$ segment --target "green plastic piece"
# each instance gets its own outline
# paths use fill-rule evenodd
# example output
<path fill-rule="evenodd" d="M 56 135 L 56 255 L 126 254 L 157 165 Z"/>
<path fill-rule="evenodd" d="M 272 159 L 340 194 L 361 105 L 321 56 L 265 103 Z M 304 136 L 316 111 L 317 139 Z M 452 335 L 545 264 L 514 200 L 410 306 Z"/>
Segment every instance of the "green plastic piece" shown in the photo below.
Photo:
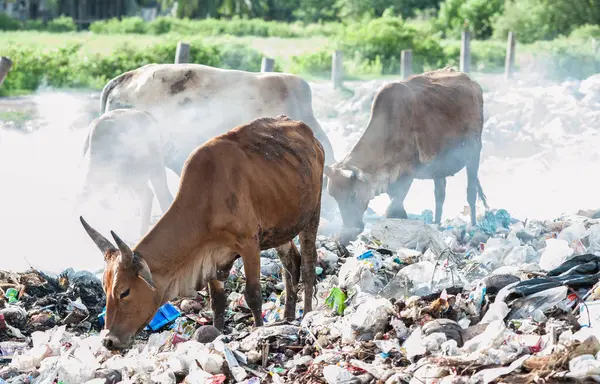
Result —
<path fill-rule="evenodd" d="M 346 308 L 345 303 L 347 297 L 345 293 L 338 287 L 333 287 L 330 293 L 326 300 L 326 304 L 331 308 L 333 308 L 341 316 Z"/>

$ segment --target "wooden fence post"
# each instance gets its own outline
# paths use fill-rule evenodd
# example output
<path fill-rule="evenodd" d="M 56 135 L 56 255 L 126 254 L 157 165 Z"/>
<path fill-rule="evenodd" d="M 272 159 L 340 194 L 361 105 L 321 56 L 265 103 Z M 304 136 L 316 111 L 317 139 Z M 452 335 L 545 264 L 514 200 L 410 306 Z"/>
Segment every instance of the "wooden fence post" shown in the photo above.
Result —
<path fill-rule="evenodd" d="M 514 32 L 509 31 L 506 49 L 505 70 L 505 79 L 508 79 L 512 77 L 514 69 L 515 55 L 515 49 L 516 41 Z"/>
<path fill-rule="evenodd" d="M 262 58 L 261 67 L 261 72 L 273 72 L 274 68 L 274 59 L 266 57 L 264 57 Z"/>
<path fill-rule="evenodd" d="M 175 63 L 178 64 L 189 63 L 190 59 L 190 47 L 188 43 L 185 43 L 180 41 L 177 46 L 175 58 Z"/>
<path fill-rule="evenodd" d="M 3 56 L 1 57 L 0 58 L 0 87 L 11 68 L 13 64 L 12 60 L 7 57 Z"/>
<path fill-rule="evenodd" d="M 343 52 L 340 50 L 335 50 L 332 56 L 332 81 L 335 88 L 339 88 L 342 86 L 343 74 Z"/>
<path fill-rule="evenodd" d="M 471 69 L 471 62 L 470 39 L 470 31 L 462 31 L 461 41 L 460 64 L 460 71 L 467 73 L 469 73 Z"/>
<path fill-rule="evenodd" d="M 402 50 L 401 53 L 401 79 L 405 79 L 412 75 L 412 50 Z"/>

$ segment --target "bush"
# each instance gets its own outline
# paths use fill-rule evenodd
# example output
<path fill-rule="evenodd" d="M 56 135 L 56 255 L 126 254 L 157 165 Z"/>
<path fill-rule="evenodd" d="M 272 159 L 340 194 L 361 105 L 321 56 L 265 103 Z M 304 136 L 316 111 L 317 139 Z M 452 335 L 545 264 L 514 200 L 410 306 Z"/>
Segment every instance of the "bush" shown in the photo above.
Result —
<path fill-rule="evenodd" d="M 329 76 L 331 72 L 332 60 L 332 50 L 322 50 L 316 52 L 303 55 L 293 56 L 291 59 L 291 63 L 289 71 L 293 73 L 303 73 L 318 76 Z"/>
<path fill-rule="evenodd" d="M 586 24 L 575 29 L 570 33 L 569 37 L 574 39 L 585 40 L 592 39 L 592 38 L 596 39 L 600 39 L 600 25 L 594 25 Z"/>
<path fill-rule="evenodd" d="M 438 67 L 444 64 L 444 54 L 440 45 L 433 36 L 419 33 L 417 29 L 405 23 L 398 17 L 385 17 L 374 19 L 364 24 L 352 24 L 347 27 L 345 33 L 341 38 L 340 45 L 348 57 L 358 57 L 370 64 L 380 60 L 383 74 L 394 73 L 399 73 L 400 52 L 404 49 L 412 49 L 413 61 L 413 71 L 419 72 Z"/>
<path fill-rule="evenodd" d="M 13 59 L 15 64 L 0 89 L 0 96 L 19 91 L 32 91 L 43 85 L 73 88 L 81 87 L 101 89 L 108 80 L 125 72 L 150 63 L 172 63 L 178 41 L 172 40 L 139 49 L 135 45 L 125 44 L 119 46 L 108 56 L 97 54 L 83 57 L 80 53 L 81 44 L 68 44 L 58 49 L 40 49 L 33 47 L 12 45 L 5 53 Z M 249 48 L 234 44 L 205 44 L 200 40 L 190 41 L 190 62 L 218 67 L 254 71 L 260 71 L 261 54 Z"/>
<path fill-rule="evenodd" d="M 48 22 L 47 26 L 47 30 L 51 32 L 72 32 L 77 30 L 77 26 L 72 18 L 70 17 L 61 16 L 52 20 Z"/>
<path fill-rule="evenodd" d="M 495 17 L 493 21 L 493 37 L 501 39 L 506 39 L 509 31 L 515 32 L 519 42 L 528 44 L 538 40 L 551 39 L 559 34 L 558 32 L 551 28 L 551 23 L 546 18 L 546 11 L 543 5 L 539 2 L 535 0 L 526 0 L 517 2 L 507 2 L 505 5 L 505 10 L 503 14 Z"/>
<path fill-rule="evenodd" d="M 583 79 L 600 72 L 600 52 L 592 52 L 588 43 L 576 43 L 572 40 L 561 38 L 551 41 L 534 43 L 532 47 L 534 58 L 534 68 L 530 68 L 539 73 L 543 73 L 549 78 L 561 80 L 568 77 L 572 78 Z"/>
<path fill-rule="evenodd" d="M 491 40 L 485 41 L 471 41 L 471 61 L 473 70 L 484 72 L 499 72 L 504 69 L 506 52 L 506 46 L 503 42 Z M 460 41 L 443 41 L 443 49 L 446 65 L 450 65 L 456 68 L 459 68 L 460 48 L 461 44 Z"/>
<path fill-rule="evenodd" d="M 89 28 L 93 33 L 100 34 L 126 34 L 128 33 L 143 34 L 147 33 L 148 25 L 140 16 L 136 16 L 134 17 L 125 17 L 120 20 L 117 18 L 97 21 L 92 23 Z"/>
<path fill-rule="evenodd" d="M 440 6 L 439 14 L 437 22 L 438 28 L 448 36 L 456 38 L 460 38 L 461 31 L 466 28 L 472 32 L 474 38 L 479 39 L 485 39 L 490 37 L 493 31 L 492 27 L 492 23 L 495 16 L 502 13 L 504 9 L 504 0 L 445 0 Z"/>
<path fill-rule="evenodd" d="M 0 12 L 0 30 L 3 31 L 8 31 L 19 30 L 21 27 L 20 23 L 18 20 L 14 19 L 7 14 L 3 12 Z"/>
<path fill-rule="evenodd" d="M 150 22 L 145 22 L 139 17 L 132 17 L 124 18 L 120 21 L 116 18 L 107 20 L 97 21 L 91 24 L 90 29 L 95 34 L 122 34 L 131 33 L 144 34 L 148 33 L 158 35 L 172 32 L 184 35 L 217 36 L 221 35 L 244 36 L 275 37 L 282 37 L 287 38 L 337 34 L 341 28 L 338 23 L 304 25 L 300 23 L 287 23 L 257 19 L 248 19 L 234 18 L 230 20 L 210 19 L 192 20 L 161 16 Z"/>

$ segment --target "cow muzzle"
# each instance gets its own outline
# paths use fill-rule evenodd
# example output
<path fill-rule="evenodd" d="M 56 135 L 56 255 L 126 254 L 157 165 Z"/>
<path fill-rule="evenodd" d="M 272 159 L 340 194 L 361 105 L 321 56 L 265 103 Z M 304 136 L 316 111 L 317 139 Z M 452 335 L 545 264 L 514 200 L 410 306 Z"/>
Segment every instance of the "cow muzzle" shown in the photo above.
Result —
<path fill-rule="evenodd" d="M 102 341 L 103 346 L 109 350 L 114 351 L 116 351 L 130 348 L 132 344 L 132 340 L 131 338 L 129 339 L 125 342 L 121 341 L 121 339 L 114 335 L 108 334 Z"/>

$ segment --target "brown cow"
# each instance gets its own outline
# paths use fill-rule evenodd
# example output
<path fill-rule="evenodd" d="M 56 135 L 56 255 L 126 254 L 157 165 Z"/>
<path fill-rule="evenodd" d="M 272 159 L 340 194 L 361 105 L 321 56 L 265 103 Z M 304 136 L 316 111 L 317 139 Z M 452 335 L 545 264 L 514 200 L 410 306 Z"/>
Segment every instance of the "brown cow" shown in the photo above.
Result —
<path fill-rule="evenodd" d="M 168 187 L 162 149 L 156 120 L 149 113 L 135 109 L 117 109 L 107 112 L 94 120 L 90 125 L 84 148 L 84 155 L 89 151 L 89 165 L 83 191 L 79 197 L 79 201 L 83 201 L 92 191 L 96 193 L 111 184 L 116 187 L 129 189 L 134 193 L 141 203 L 141 235 L 147 232 L 150 222 L 153 199 L 153 193 L 147 182 L 151 182 L 160 205 L 162 212 L 166 211 L 174 199 Z"/>
<path fill-rule="evenodd" d="M 478 192 L 487 210 L 487 203 L 478 178 L 483 126 L 483 97 L 481 87 L 466 74 L 447 68 L 416 75 L 405 80 L 388 84 L 378 92 L 372 104 L 370 120 L 361 138 L 343 160 L 325 168 L 325 173 L 329 180 L 327 188 L 330 195 L 336 199 L 343 219 L 342 242 L 347 243 L 364 229 L 363 214 L 370 200 L 381 193 L 388 193 L 392 200 L 386 212 L 386 218 L 408 218 L 403 202 L 414 179 L 433 179 L 435 184 L 435 197 L 436 203 L 435 222 L 440 223 L 445 196 L 446 177 L 452 176 L 466 166 L 468 179 L 467 198 L 470 208 L 472 225 L 476 224 L 475 204 Z"/>
<path fill-rule="evenodd" d="M 107 298 L 106 327 L 109 331 L 103 342 L 108 349 L 128 348 L 134 335 L 148 323 L 162 304 L 178 296 L 193 295 L 208 284 L 216 329 L 223 330 L 226 301 L 223 283 L 236 258 L 241 256 L 247 280 L 245 298 L 252 312 L 256 326 L 262 326 L 260 274 L 260 251 L 275 247 L 285 269 L 284 277 L 286 298 L 284 313 L 288 321 L 294 318 L 301 267 L 304 286 L 304 312 L 312 311 L 313 284 L 316 280 L 316 235 L 319 223 L 324 161 L 324 149 L 307 124 L 281 116 L 274 118 L 260 118 L 214 138 L 193 151 L 185 163 L 178 193 L 169 209 L 132 250 L 111 231 L 117 247 L 93 229 L 81 218 L 82 224 L 104 255 L 106 264 L 103 280 Z M 302 257 L 291 239 L 300 234 Z"/>

